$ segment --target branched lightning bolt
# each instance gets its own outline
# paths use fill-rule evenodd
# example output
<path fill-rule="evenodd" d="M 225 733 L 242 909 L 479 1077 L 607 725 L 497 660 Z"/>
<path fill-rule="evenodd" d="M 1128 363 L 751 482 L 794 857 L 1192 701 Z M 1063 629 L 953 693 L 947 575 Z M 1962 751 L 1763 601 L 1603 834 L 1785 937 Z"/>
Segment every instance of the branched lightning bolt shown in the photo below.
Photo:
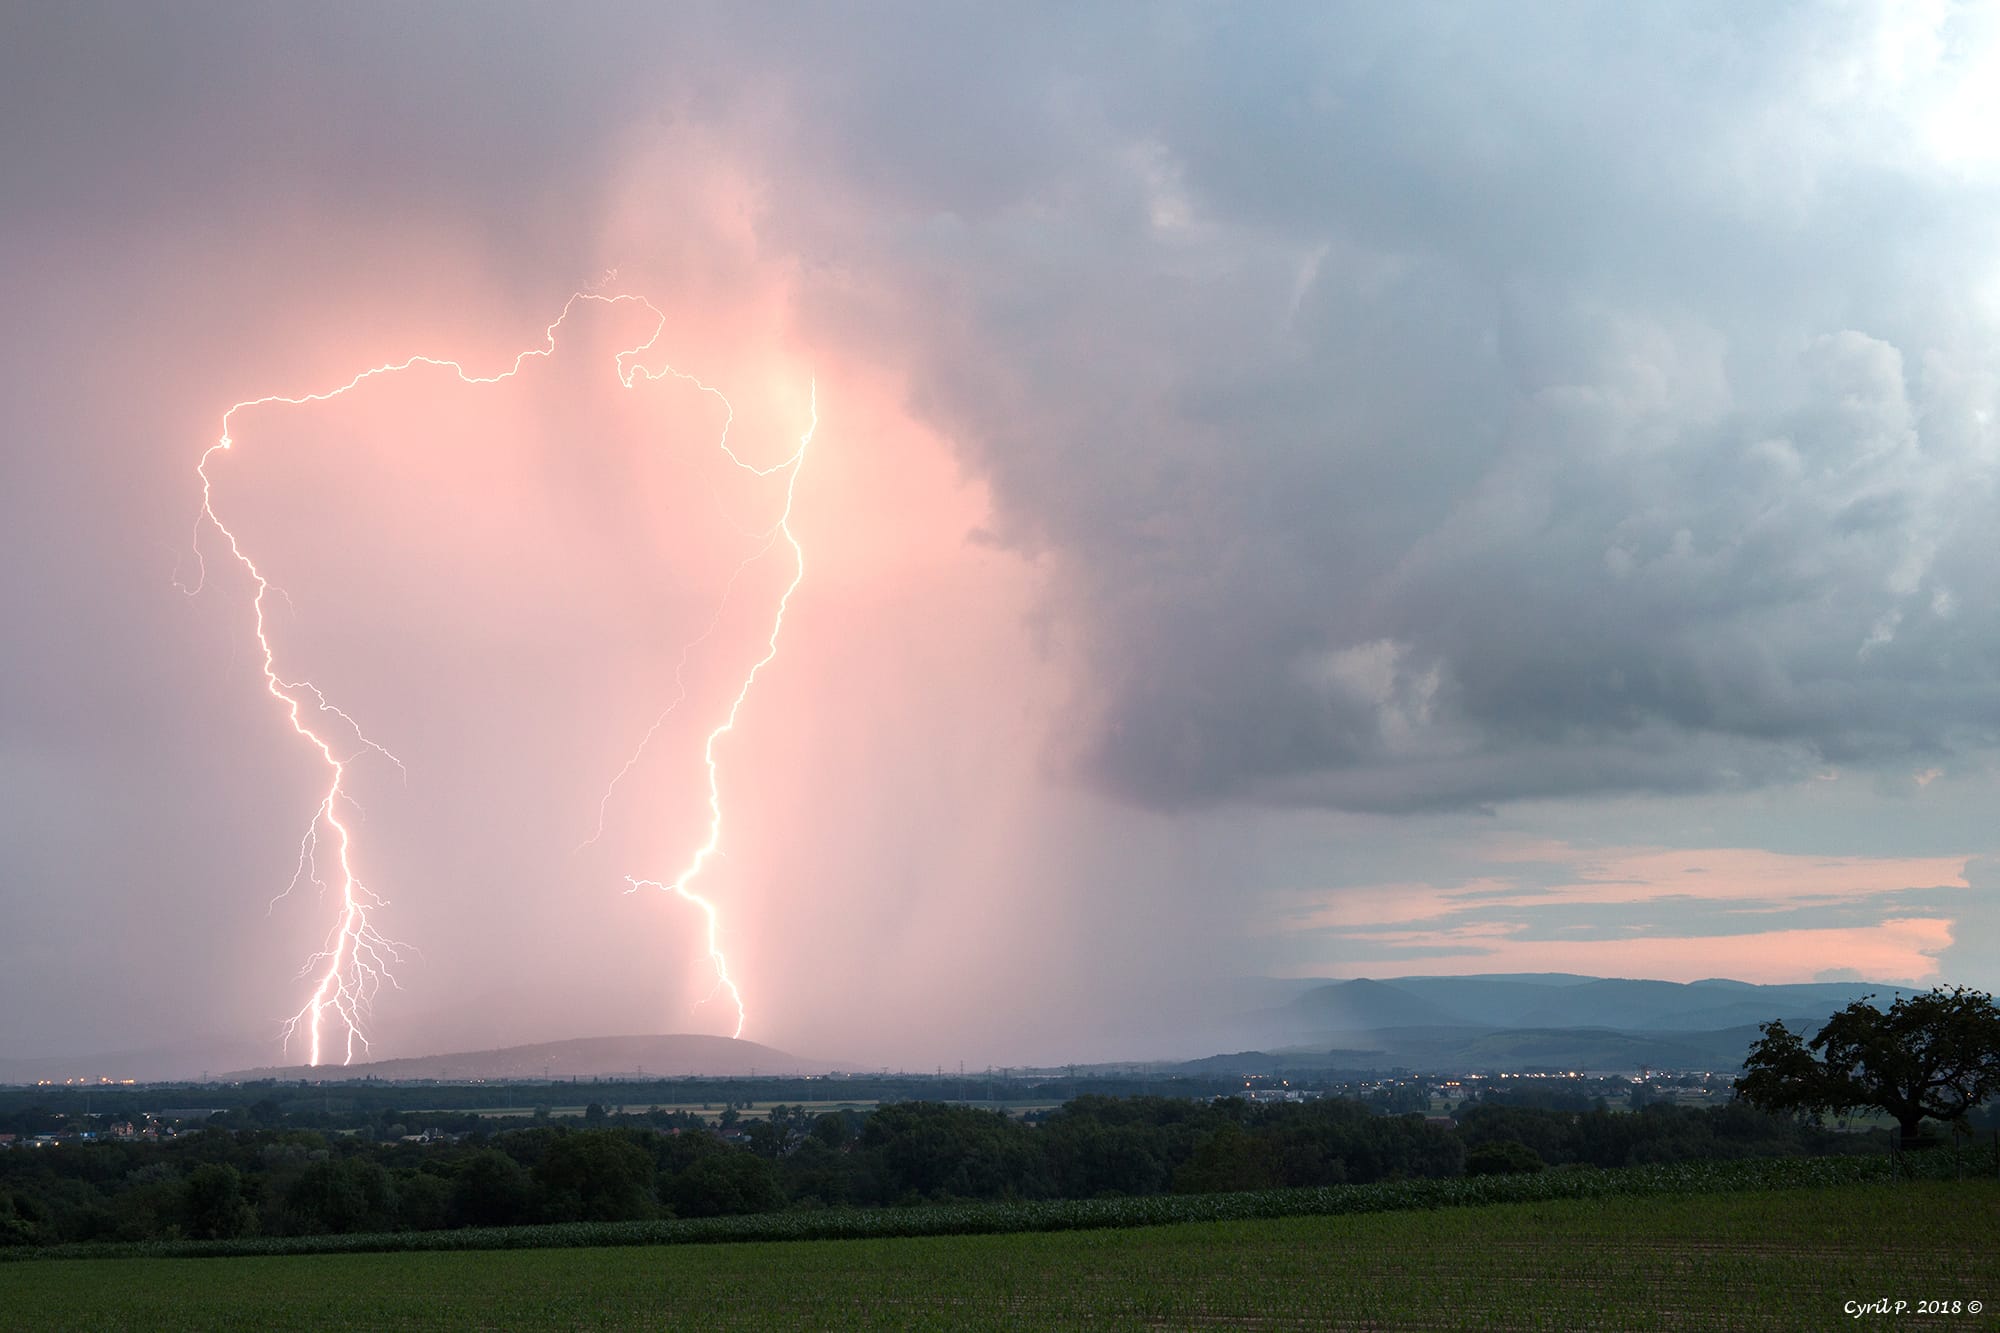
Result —
<path fill-rule="evenodd" d="M 724 720 L 710 732 L 704 747 L 709 815 L 708 835 L 671 881 L 627 877 L 630 893 L 645 887 L 670 892 L 695 905 L 704 913 L 708 952 L 717 976 L 715 992 L 727 989 L 738 1015 L 732 1037 L 741 1037 L 747 1017 L 742 995 L 729 971 L 727 960 L 720 946 L 718 913 L 712 902 L 689 887 L 720 848 L 723 819 L 717 747 L 723 737 L 734 731 L 746 699 L 761 672 L 776 657 L 786 611 L 805 574 L 804 551 L 790 525 L 798 476 L 818 424 L 815 382 L 811 390 L 809 424 L 792 456 L 761 470 L 745 462 L 727 446 L 725 424 L 722 448 L 738 466 L 764 477 L 782 469 L 786 472 L 785 500 L 775 531 L 792 550 L 794 572 L 778 602 L 763 654 L 748 670 Z M 695 381 L 705 392 L 716 392 Z"/>
<path fill-rule="evenodd" d="M 793 547 L 798 569 L 782 600 L 765 655 L 749 673 L 725 724 L 710 735 L 707 751 L 711 821 L 710 837 L 681 876 L 669 887 L 704 910 L 710 952 L 720 981 L 736 997 L 740 1035 L 743 1007 L 718 945 L 716 908 L 685 887 L 718 845 L 720 806 L 714 751 L 715 741 L 734 726 L 737 712 L 758 672 L 774 655 L 784 609 L 803 572 L 803 552 L 788 526 L 798 466 L 812 433 L 809 429 L 793 457 L 761 470 L 743 461 L 727 444 L 734 412 L 720 391 L 670 366 L 657 373 L 632 364 L 652 349 L 665 327 L 665 314 L 643 297 L 578 292 L 545 329 L 542 345 L 519 353 L 504 371 L 473 376 L 456 360 L 420 355 L 367 368 L 335 388 L 299 395 L 272 394 L 238 401 L 223 414 L 219 438 L 201 454 L 196 469 L 201 485 L 201 503 L 192 534 L 198 578 L 185 592 L 200 593 L 208 572 L 199 541 L 204 523 L 217 530 L 256 588 L 251 603 L 266 690 L 281 706 L 293 731 L 319 754 L 328 782 L 301 839 L 294 876 L 272 905 L 292 892 L 303 879 L 330 888 L 320 874 L 320 839 L 329 833 L 335 845 L 340 903 L 322 949 L 310 956 L 298 976 L 315 980 L 305 1004 L 282 1025 L 285 1048 L 302 1037 L 310 1065 L 322 1064 L 329 1044 L 339 1044 L 344 1064 L 369 1047 L 365 1021 L 384 982 L 396 987 L 393 965 L 401 961 L 403 948 L 377 930 L 372 915 L 387 902 L 364 885 L 355 871 L 353 832 L 340 815 L 354 800 L 346 785 L 350 764 L 371 751 L 402 767 L 401 761 L 366 734 L 310 680 L 282 676 L 267 627 L 266 594 L 290 598 L 266 577 L 216 510 L 209 466 L 218 454 L 232 450 L 236 415 L 258 408 L 300 406 L 334 400 L 373 379 L 420 367 L 448 370 L 464 385 L 487 385 L 515 377 L 531 358 L 548 358 L 555 349 L 557 333 L 580 302 L 639 305 L 656 318 L 647 339 L 618 353 L 613 362 L 621 385 L 630 390 L 641 375 L 651 382 L 669 375 L 689 382 L 722 402 L 727 413 L 719 445 L 736 465 L 762 477 L 788 467 L 785 507 L 777 529 Z"/>
<path fill-rule="evenodd" d="M 232 448 L 231 419 L 238 410 L 274 399 L 240 402 L 224 414 L 221 437 L 202 454 L 196 470 L 202 481 L 202 519 L 214 524 L 255 584 L 252 607 L 266 690 L 283 706 L 293 731 L 317 750 L 329 773 L 329 782 L 302 838 L 299 866 L 281 898 L 306 875 L 319 882 L 317 852 L 322 827 L 334 835 L 341 882 L 341 906 L 324 948 L 306 962 L 302 976 L 325 964 L 307 1004 L 284 1024 L 283 1040 L 288 1049 L 303 1024 L 311 1065 L 322 1063 L 321 1016 L 330 1012 L 345 1027 L 344 1063 L 352 1061 L 357 1041 L 366 1049 L 363 1020 L 385 976 L 394 984 L 390 964 L 400 960 L 399 947 L 374 927 L 370 911 L 385 904 L 357 878 L 352 861 L 352 832 L 340 816 L 348 767 L 362 752 L 373 751 L 401 766 L 401 761 L 365 734 L 351 716 L 333 704 L 308 680 L 287 680 L 278 673 L 274 648 L 267 632 L 266 596 L 274 587 L 214 511 L 209 462 L 217 452 Z M 316 712 L 336 718 L 361 749 L 343 754 L 309 721 L 306 704 L 309 697 Z"/>

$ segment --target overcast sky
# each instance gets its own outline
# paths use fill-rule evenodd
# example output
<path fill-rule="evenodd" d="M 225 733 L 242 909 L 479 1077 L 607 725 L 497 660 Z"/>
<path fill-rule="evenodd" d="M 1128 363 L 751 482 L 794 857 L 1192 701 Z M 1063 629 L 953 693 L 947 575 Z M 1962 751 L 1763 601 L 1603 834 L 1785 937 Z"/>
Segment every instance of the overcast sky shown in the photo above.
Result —
<path fill-rule="evenodd" d="M 223 1036 L 275 1050 L 335 904 L 292 876 L 326 773 L 261 686 L 247 579 L 201 512 L 197 461 L 239 399 L 324 392 L 368 367 L 425 353 L 490 376 L 533 347 L 575 290 L 644 295 L 665 317 L 649 353 L 728 395 L 731 447 L 760 469 L 788 458 L 819 408 L 791 510 L 806 564 L 774 657 L 718 751 L 725 833 L 703 877 L 755 1039 L 827 1059 L 918 1063 L 1154 1054 L 1174 998 L 1218 978 L 1559 970 L 1635 977 L 2000 983 L 1995 752 L 2000 736 L 2000 139 L 2000 18 L 1950 4 L 1536 6 L 1334 6 L 343 6 L 11 7 L 0 20 L 0 624 L 0 1056 Z M 624 881 L 670 875 L 705 833 L 702 744 L 764 648 L 793 560 L 768 540 L 786 491 L 727 464 L 719 400 L 674 377 L 622 385 L 616 356 L 653 330 L 636 304 L 586 303 L 514 381 L 480 388 L 419 367 L 324 404 L 246 410 L 214 468 L 217 507 L 270 576 L 273 651 L 403 762 L 354 763 L 355 860 L 405 958 L 368 1024 L 377 1052 L 732 1025 L 691 906 Z M 604 788 L 673 701 L 680 701 L 608 800 Z"/>

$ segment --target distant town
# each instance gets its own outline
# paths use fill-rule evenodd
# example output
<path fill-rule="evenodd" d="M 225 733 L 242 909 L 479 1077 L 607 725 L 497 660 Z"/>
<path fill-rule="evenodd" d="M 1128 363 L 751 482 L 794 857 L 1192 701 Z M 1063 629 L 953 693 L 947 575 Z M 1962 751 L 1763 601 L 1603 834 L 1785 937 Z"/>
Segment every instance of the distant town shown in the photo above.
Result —
<path fill-rule="evenodd" d="M 1736 1071 L 1679 1070 L 1414 1073 L 1404 1070 L 1341 1077 L 1307 1072 L 1194 1077 L 1150 1073 L 1131 1068 L 1013 1068 L 966 1074 L 829 1074 L 791 1077 L 665 1078 L 630 1075 L 508 1080 L 277 1080 L 152 1084 L 105 1076 L 44 1079 L 0 1089 L 0 1150 L 48 1148 L 68 1144 L 171 1141 L 216 1125 L 232 1129 L 296 1119 L 333 1132 L 364 1132 L 379 1107 L 392 1103 L 416 1116 L 453 1115 L 493 1121 L 582 1119 L 591 1105 L 619 1117 L 667 1110 L 704 1120 L 726 1139 L 774 1105 L 798 1104 L 861 1111 L 901 1101 L 928 1101 L 994 1111 L 1033 1122 L 1074 1095 L 1165 1096 L 1204 1101 L 1235 1097 L 1257 1106 L 1345 1098 L 1389 1114 L 1420 1114 L 1445 1127 L 1464 1106 L 1490 1101 L 1629 1112 L 1654 1104 L 1709 1108 L 1730 1100 Z M 458 1137 L 433 1128 L 396 1137 L 409 1142 L 437 1142 Z M 199 1092 L 209 1105 L 172 1105 L 163 1098 Z"/>

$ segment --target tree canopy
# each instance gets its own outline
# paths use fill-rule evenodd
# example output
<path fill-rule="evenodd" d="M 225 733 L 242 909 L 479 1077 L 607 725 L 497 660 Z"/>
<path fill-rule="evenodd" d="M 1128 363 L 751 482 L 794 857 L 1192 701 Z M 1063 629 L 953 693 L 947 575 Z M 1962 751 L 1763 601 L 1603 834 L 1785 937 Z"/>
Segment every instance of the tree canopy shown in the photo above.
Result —
<path fill-rule="evenodd" d="M 1834 1014 L 1809 1043 L 1782 1022 L 1764 1023 L 1760 1040 L 1752 1046 L 1735 1089 L 1742 1100 L 1767 1111 L 1839 1112 L 1865 1108 L 1881 1109 L 1897 1121 L 1905 1146 L 1916 1141 L 1924 1118 L 1954 1123 L 2000 1091 L 2000 1011 L 1987 993 L 1960 986 L 1896 999 L 1885 1012 L 1860 999 Z"/>

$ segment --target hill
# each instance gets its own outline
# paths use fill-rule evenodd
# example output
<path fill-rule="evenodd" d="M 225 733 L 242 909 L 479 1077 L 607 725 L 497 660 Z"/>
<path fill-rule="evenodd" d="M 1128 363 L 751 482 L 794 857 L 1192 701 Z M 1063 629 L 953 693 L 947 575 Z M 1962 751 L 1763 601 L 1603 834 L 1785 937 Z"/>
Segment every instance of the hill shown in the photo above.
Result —
<path fill-rule="evenodd" d="M 336 1067 L 269 1067 L 238 1071 L 224 1076 L 231 1080 L 277 1078 L 477 1081 L 606 1076 L 666 1077 L 687 1075 L 732 1076 L 822 1073 L 843 1068 L 823 1061 L 810 1061 L 755 1042 L 699 1033 L 573 1039 L 488 1050 L 386 1060 Z"/>
<path fill-rule="evenodd" d="M 1555 974 L 1513 974 L 1349 980 L 1317 984 L 1278 1007 L 1239 1017 L 1226 1026 L 1232 1040 L 1251 1049 L 1188 1063 L 1189 1072 L 1267 1072 L 1273 1068 L 1436 1069 L 1462 1072 L 1543 1069 L 1626 1071 L 1642 1067 L 1726 1071 L 1737 1067 L 1764 1022 L 1779 1020 L 1807 1033 L 1852 1001 L 1873 995 L 1884 1004 L 1910 988 L 1849 982 L 1760 985 L 1716 978 L 1686 983 Z"/>
<path fill-rule="evenodd" d="M 1555 1028 L 1592 1027 L 1636 1031 L 1698 1031 L 1782 1019 L 1789 1022 L 1820 1020 L 1856 999 L 1873 994 L 1889 1000 L 1909 988 L 1852 982 L 1758 985 L 1722 980 L 1682 983 L 1652 980 L 1592 978 L 1557 975 L 1544 978 L 1516 976 L 1417 977 L 1334 982 L 1306 992 L 1280 1011 L 1288 1022 L 1343 1030 L 1440 1025 Z M 1349 1015 L 1366 1021 L 1327 1023 L 1335 1015 Z"/>

